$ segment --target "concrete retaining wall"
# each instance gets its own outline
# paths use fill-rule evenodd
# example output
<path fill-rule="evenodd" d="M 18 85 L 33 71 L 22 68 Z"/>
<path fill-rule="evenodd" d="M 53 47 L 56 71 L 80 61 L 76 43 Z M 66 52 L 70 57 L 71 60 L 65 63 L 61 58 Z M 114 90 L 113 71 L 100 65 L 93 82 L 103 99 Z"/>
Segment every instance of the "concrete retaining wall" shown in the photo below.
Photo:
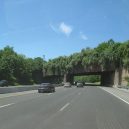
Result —
<path fill-rule="evenodd" d="M 123 68 L 119 69 L 116 69 L 114 79 L 114 87 L 126 87 L 128 83 L 128 82 L 125 78 L 125 77 L 129 77 L 129 71 L 125 69 L 121 69 Z"/>
<path fill-rule="evenodd" d="M 26 91 L 33 90 L 37 90 L 38 89 L 38 85 L 33 85 L 35 86 L 30 85 L 32 86 L 16 86 L 4 87 L 0 87 L 0 94 L 8 93 L 12 93 Z"/>

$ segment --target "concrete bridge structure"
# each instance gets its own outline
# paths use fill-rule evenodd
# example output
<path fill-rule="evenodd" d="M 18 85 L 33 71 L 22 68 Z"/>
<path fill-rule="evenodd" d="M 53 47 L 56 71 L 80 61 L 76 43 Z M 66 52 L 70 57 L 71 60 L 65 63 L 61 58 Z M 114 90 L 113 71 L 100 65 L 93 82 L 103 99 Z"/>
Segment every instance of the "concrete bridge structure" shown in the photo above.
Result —
<path fill-rule="evenodd" d="M 129 77 L 129 73 L 128 70 L 126 70 L 122 68 L 115 69 L 114 67 L 109 65 L 109 67 L 105 69 L 99 66 L 88 66 L 90 67 L 77 66 L 72 69 L 68 72 L 64 74 L 52 73 L 54 74 L 47 74 L 47 72 L 44 73 L 44 81 L 56 82 L 60 82 L 62 80 L 65 82 L 69 82 L 73 83 L 74 79 L 74 76 L 91 75 L 100 75 L 101 77 L 101 86 L 112 86 L 116 87 L 121 86 L 126 86 L 127 84 L 127 80 L 126 82 L 125 77 Z"/>

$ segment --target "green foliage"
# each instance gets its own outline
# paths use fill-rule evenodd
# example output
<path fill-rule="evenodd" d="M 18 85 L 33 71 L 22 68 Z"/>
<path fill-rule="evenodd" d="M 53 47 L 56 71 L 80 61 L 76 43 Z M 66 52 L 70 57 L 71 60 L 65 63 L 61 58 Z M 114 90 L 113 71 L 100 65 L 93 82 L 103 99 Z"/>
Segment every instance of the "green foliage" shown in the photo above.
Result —
<path fill-rule="evenodd" d="M 129 77 L 125 77 L 125 79 L 128 83 L 127 86 L 129 86 Z"/>
<path fill-rule="evenodd" d="M 116 42 L 111 39 L 109 41 L 105 42 L 102 43 L 98 45 L 98 47 L 91 49 L 92 48 L 81 49 L 83 50 L 79 53 L 75 53 L 69 56 L 68 57 L 64 56 L 59 57 L 52 60 L 49 60 L 46 64 L 46 65 L 45 69 L 47 74 L 59 74 L 61 75 L 79 67 L 83 67 L 86 68 L 94 66 L 97 66 L 102 68 L 106 70 L 106 69 L 113 68 L 117 68 L 122 67 L 129 68 L 129 41 L 127 41 L 123 43 Z"/>
<path fill-rule="evenodd" d="M 9 83 L 9 85 L 27 84 L 31 84 L 41 82 L 42 80 L 42 76 L 43 64 L 46 62 L 41 58 L 39 57 L 34 59 L 30 58 L 27 58 L 23 55 L 18 54 L 14 51 L 12 47 L 7 46 L 2 50 L 0 50 L 0 80 L 7 80 Z M 38 81 L 37 79 L 38 77 Z"/>
<path fill-rule="evenodd" d="M 125 77 L 125 80 L 129 82 L 129 77 Z"/>
<path fill-rule="evenodd" d="M 89 75 L 87 76 L 75 76 L 74 79 L 75 82 L 86 82 L 91 83 L 100 82 L 100 76 L 98 75 Z"/>

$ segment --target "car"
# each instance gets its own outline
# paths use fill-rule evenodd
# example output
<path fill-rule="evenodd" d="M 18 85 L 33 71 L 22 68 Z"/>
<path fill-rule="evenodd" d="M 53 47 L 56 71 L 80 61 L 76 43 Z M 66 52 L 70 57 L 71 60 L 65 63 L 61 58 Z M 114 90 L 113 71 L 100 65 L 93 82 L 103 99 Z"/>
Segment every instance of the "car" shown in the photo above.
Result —
<path fill-rule="evenodd" d="M 6 80 L 2 80 L 1 79 L 0 84 L 1 87 L 8 86 L 8 81 Z"/>
<path fill-rule="evenodd" d="M 41 84 L 38 89 L 38 93 L 42 93 L 55 92 L 55 86 L 53 84 L 49 83 L 41 83 Z"/>
<path fill-rule="evenodd" d="M 84 87 L 83 83 L 79 82 L 78 82 L 76 86 L 79 87 Z"/>
<path fill-rule="evenodd" d="M 65 82 L 64 85 L 64 87 L 71 87 L 71 86 L 70 82 Z"/>

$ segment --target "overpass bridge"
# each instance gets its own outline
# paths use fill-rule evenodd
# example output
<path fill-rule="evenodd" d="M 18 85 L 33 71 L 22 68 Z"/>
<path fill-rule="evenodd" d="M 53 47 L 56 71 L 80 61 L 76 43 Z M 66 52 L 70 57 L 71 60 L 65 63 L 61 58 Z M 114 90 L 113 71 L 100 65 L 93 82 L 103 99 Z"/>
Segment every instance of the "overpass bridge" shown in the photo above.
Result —
<path fill-rule="evenodd" d="M 98 65 L 94 65 L 83 67 L 82 65 L 76 66 L 70 70 L 63 74 L 57 73 L 49 73 L 48 75 L 47 71 L 43 71 L 44 81 L 49 81 L 54 82 L 52 81 L 59 82 L 61 80 L 63 80 L 65 82 L 69 82 L 73 83 L 74 79 L 74 76 L 91 75 L 100 75 L 101 77 L 101 86 L 112 86 L 117 87 L 121 85 L 122 86 L 127 85 L 127 83 L 125 79 L 125 77 L 129 76 L 129 72 L 123 68 L 117 68 L 117 69 L 113 66 L 111 64 L 106 68 L 104 68 Z"/>

